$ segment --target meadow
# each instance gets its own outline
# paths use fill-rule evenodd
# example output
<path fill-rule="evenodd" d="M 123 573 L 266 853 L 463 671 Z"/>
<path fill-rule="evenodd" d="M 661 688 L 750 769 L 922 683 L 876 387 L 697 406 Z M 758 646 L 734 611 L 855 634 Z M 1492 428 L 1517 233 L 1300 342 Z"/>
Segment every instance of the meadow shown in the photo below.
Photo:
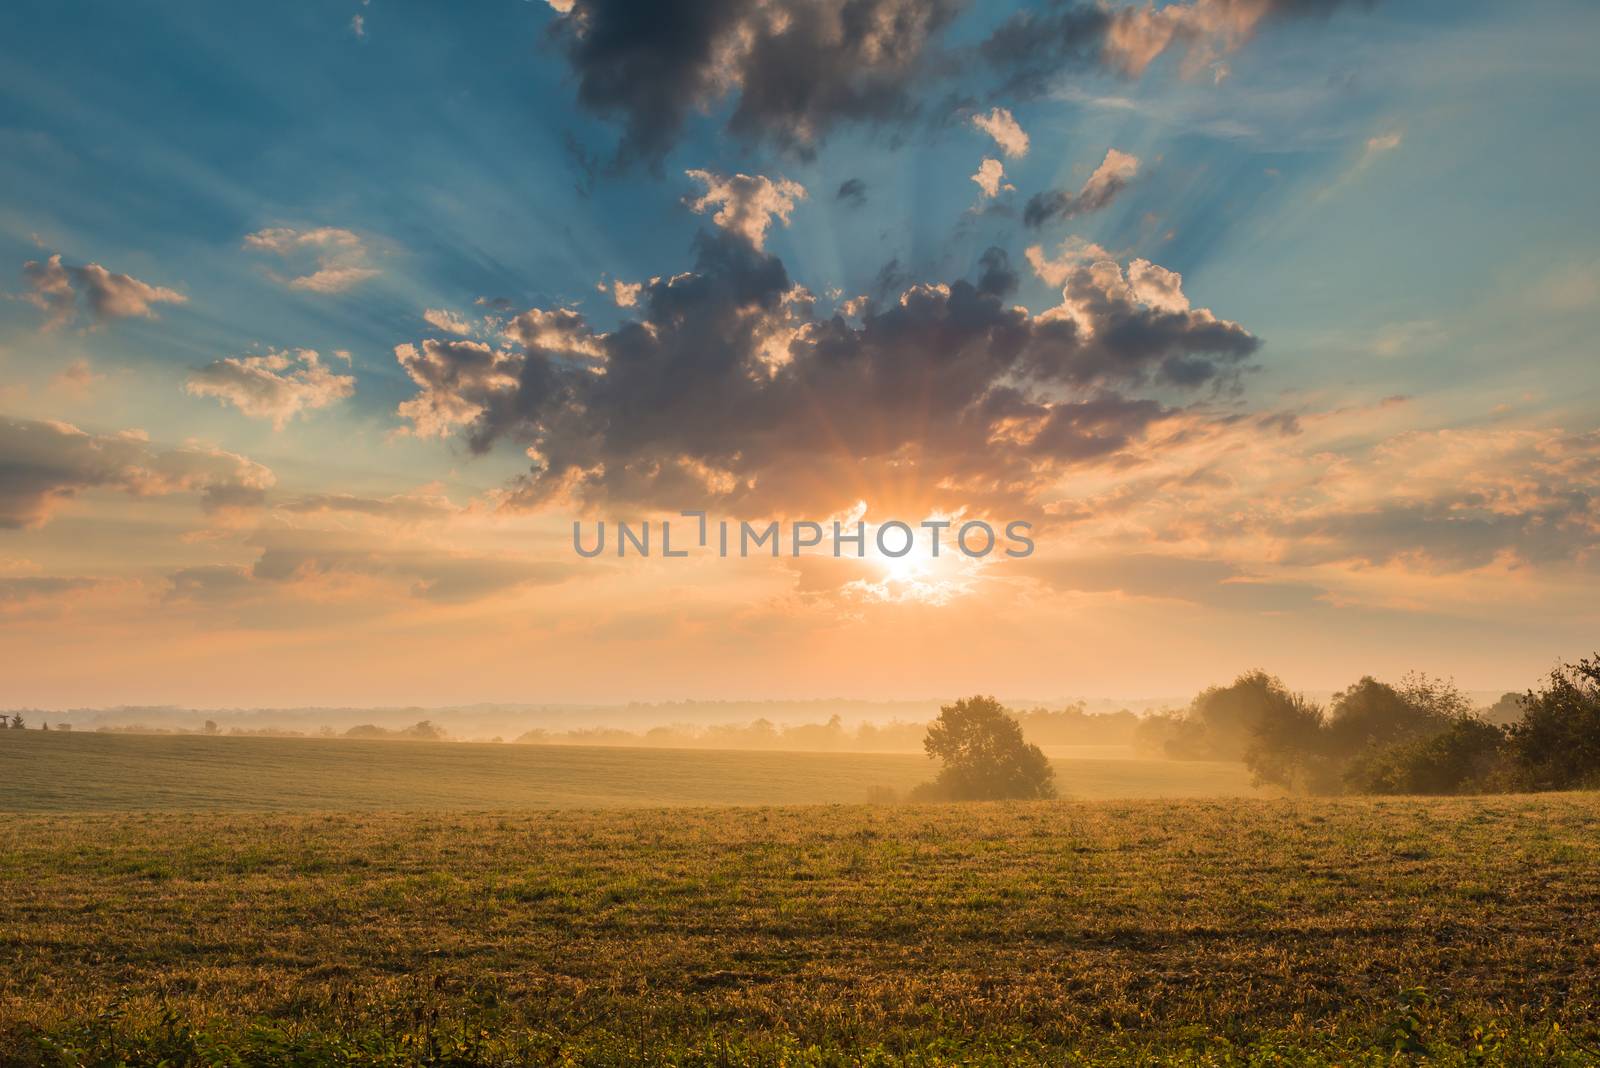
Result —
<path fill-rule="evenodd" d="M 29 730 L 0 732 L 0 811 L 78 812 L 88 810 L 432 810 L 713 805 L 767 805 L 865 802 L 875 786 L 902 794 L 933 775 L 937 767 L 921 754 L 806 753 L 600 747 L 118 734 Z M 1055 747 L 1051 752 L 1066 794 L 1085 799 L 1251 795 L 1250 776 L 1239 763 L 1170 761 L 1140 757 L 1116 746 Z"/>
<path fill-rule="evenodd" d="M 1437 799 L 1187 798 L 965 804 L 429 809 L 430 793 L 410 811 L 276 811 L 169 805 L 166 811 L 107 811 L 107 787 L 63 772 L 48 811 L 16 812 L 18 749 L 1 743 L 7 775 L 0 840 L 0 1064 L 132 1065 L 893 1064 L 1600 1064 L 1600 795 L 1563 794 Z M 115 738 L 116 744 L 209 745 L 216 754 L 299 745 L 320 754 L 351 743 Z M 378 742 L 372 760 L 450 759 L 468 747 Z"/>

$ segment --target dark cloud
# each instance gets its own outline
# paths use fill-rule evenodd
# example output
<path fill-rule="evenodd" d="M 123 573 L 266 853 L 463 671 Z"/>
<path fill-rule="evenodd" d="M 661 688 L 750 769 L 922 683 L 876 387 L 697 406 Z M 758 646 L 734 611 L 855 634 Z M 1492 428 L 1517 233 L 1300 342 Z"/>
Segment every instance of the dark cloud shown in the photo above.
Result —
<path fill-rule="evenodd" d="M 618 159 L 658 162 L 677 140 L 689 115 L 727 97 L 735 98 L 727 128 L 742 140 L 769 142 L 807 156 L 839 121 L 884 122 L 909 118 L 918 112 L 914 85 L 927 72 L 930 46 L 963 5 L 959 0 L 578 0 L 556 25 L 556 34 L 577 77 L 579 103 L 591 112 L 621 119 L 624 129 Z"/>
<path fill-rule="evenodd" d="M 1111 204 L 1137 174 L 1140 161 L 1135 157 L 1112 148 L 1103 161 L 1077 193 L 1055 190 L 1033 195 L 1026 204 L 1023 216 L 1026 225 L 1034 228 L 1054 219 L 1064 220 L 1099 211 Z"/>
<path fill-rule="evenodd" d="M 862 178 L 850 178 L 841 183 L 836 194 L 836 200 L 844 202 L 857 208 L 866 202 L 867 186 Z"/>
<path fill-rule="evenodd" d="M 1559 496 L 1516 507 L 1483 492 L 1443 493 L 1423 499 L 1385 501 L 1365 509 L 1328 513 L 1286 521 L 1281 531 L 1294 539 L 1284 563 L 1302 565 L 1338 562 L 1380 566 L 1403 561 L 1422 570 L 1444 573 L 1483 568 L 1505 560 L 1535 564 L 1548 564 L 1591 555 L 1600 550 L 1600 487 L 1567 487 Z"/>
<path fill-rule="evenodd" d="M 731 101 L 727 129 L 745 142 L 763 142 L 807 156 L 837 124 L 852 122 L 902 125 L 925 114 L 920 101 L 936 90 L 945 106 L 934 109 L 933 122 L 949 122 L 952 109 L 976 106 L 971 95 L 947 88 L 951 78 L 980 69 L 993 78 L 998 93 L 1014 96 L 1042 92 L 1065 71 L 1089 69 L 1138 77 L 1164 52 L 1182 53 L 1185 71 L 1205 68 L 1247 41 L 1264 18 L 1328 13 L 1342 5 L 1336 0 L 1193 0 L 1156 7 L 1133 3 L 1112 6 L 1080 0 L 1033 6 L 1005 20 L 975 46 L 950 46 L 944 33 L 963 11 L 984 9 L 965 0 L 576 0 L 552 30 L 576 77 L 579 104 L 588 111 L 622 122 L 618 161 L 658 164 L 679 138 L 689 117 Z M 580 149 L 579 164 L 592 177 L 594 159 Z"/>
<path fill-rule="evenodd" d="M 168 575 L 167 601 L 238 604 L 263 601 L 292 588 L 353 579 L 370 579 L 392 584 L 400 596 L 439 603 L 465 603 L 532 586 L 547 586 L 564 582 L 577 572 L 572 564 L 478 555 L 423 548 L 374 548 L 362 539 L 336 532 L 305 530 L 259 531 L 253 540 L 260 553 L 252 566 L 204 566 L 181 569 Z"/>
<path fill-rule="evenodd" d="M 1131 77 L 1140 77 L 1157 58 L 1170 51 L 1181 53 L 1184 71 L 1194 74 L 1246 43 L 1261 22 L 1275 18 L 1325 16 L 1343 6 L 1371 7 L 1369 0 L 1192 0 L 1157 7 L 1133 3 L 1115 6 L 1072 0 L 1056 0 L 1019 11 L 993 30 L 978 48 L 979 55 L 1000 81 L 1002 92 L 1022 96 L 1042 94 L 1065 71 L 1100 68 Z"/>
<path fill-rule="evenodd" d="M 186 492 L 197 494 L 207 511 L 258 505 L 275 478 L 269 469 L 246 458 L 217 449 L 191 445 L 161 450 L 136 431 L 109 435 L 90 434 L 68 424 L 0 418 L 0 530 L 42 526 L 59 504 L 93 488 L 114 489 L 141 496 Z"/>
<path fill-rule="evenodd" d="M 1006 254 L 993 248 L 977 264 L 976 281 L 908 285 L 896 297 L 867 305 L 856 319 L 818 317 L 810 295 L 792 283 L 782 262 L 727 232 L 699 236 L 694 270 L 649 283 L 640 293 L 637 319 L 601 335 L 569 311 L 561 324 L 505 349 L 460 340 L 401 345 L 396 354 L 421 391 L 400 408 L 419 434 L 462 432 L 475 451 L 506 440 L 528 450 L 536 465 L 514 488 L 510 501 L 531 507 L 569 496 L 581 506 L 714 504 L 725 509 L 833 509 L 867 497 L 880 507 L 888 497 L 1013 505 L 1070 465 L 1109 458 L 1173 412 L 1161 402 L 1129 392 L 1152 387 L 1174 389 L 1227 376 L 1258 344 L 1248 331 L 1183 302 L 1176 275 L 1137 260 L 1125 277 L 1115 264 L 1098 264 L 1069 275 L 1061 306 L 1037 317 L 1009 301 L 1018 281 Z M 553 312 L 525 313 L 548 322 Z"/>
<path fill-rule="evenodd" d="M 0 608 L 53 600 L 76 593 L 87 591 L 106 585 L 105 580 L 82 577 L 25 576 L 21 577 L 0 577 Z"/>

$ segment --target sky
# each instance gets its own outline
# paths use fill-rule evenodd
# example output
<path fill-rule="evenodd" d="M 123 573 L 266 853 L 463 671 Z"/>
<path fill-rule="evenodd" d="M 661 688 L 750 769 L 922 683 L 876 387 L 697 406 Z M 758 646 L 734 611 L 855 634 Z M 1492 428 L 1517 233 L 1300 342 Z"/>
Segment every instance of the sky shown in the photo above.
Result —
<path fill-rule="evenodd" d="M 0 706 L 536 703 L 687 699 L 1145 696 L 1189 693 L 1257 666 L 1315 692 L 1418 669 L 1476 690 L 1518 689 L 1600 645 L 1600 133 L 1595 4 L 1298 0 L 989 4 L 944 0 L 534 0 L 103 4 L 6 4 L 0 28 Z M 737 523 L 866 523 L 867 551 L 662 557 L 660 522 L 690 535 L 686 510 Z M 893 521 L 1029 527 L 1029 556 L 878 552 L 873 534 Z M 616 523 L 655 524 L 655 553 L 615 555 Z M 603 521 L 614 543 L 593 559 L 573 548 Z"/>

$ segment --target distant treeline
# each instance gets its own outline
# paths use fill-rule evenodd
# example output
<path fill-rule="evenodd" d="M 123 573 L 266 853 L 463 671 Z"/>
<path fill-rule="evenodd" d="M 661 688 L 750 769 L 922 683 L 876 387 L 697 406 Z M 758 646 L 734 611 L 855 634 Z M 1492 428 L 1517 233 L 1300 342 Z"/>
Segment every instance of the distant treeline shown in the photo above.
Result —
<path fill-rule="evenodd" d="M 1326 707 L 1288 690 L 1280 680 L 1259 670 L 1242 675 L 1233 684 L 1205 689 L 1185 711 L 1150 715 L 1137 726 L 1135 744 L 1176 759 L 1243 760 L 1259 783 L 1315 793 L 1438 794 L 1501 791 L 1600 788 L 1600 656 L 1555 669 L 1539 687 L 1521 695 L 1509 694 L 1489 709 L 1477 710 L 1453 684 L 1414 674 L 1393 685 L 1367 677 L 1333 696 Z"/>
<path fill-rule="evenodd" d="M 696 725 L 666 725 L 639 731 L 610 728 L 578 728 L 559 731 L 543 729 L 530 730 L 515 739 L 519 743 L 868 752 L 921 752 L 930 722 L 862 723 L 848 727 L 837 714 L 824 723 L 780 725 L 762 718 L 748 724 Z M 1089 713 L 1082 704 L 1056 709 L 1036 708 L 1014 713 L 1031 742 L 1044 745 L 1131 745 L 1141 718 L 1127 710 L 1108 713 Z"/>
<path fill-rule="evenodd" d="M 849 726 L 836 714 L 823 723 L 780 725 L 763 718 L 749 723 L 706 725 L 676 724 L 638 730 L 610 727 L 556 729 L 538 728 L 521 733 L 513 741 L 526 744 L 761 750 L 880 752 L 921 752 L 929 721 L 865 722 Z M 1141 718 L 1127 709 L 1109 713 L 1091 713 L 1080 703 L 1058 709 L 1034 708 L 1014 714 L 1031 740 L 1042 745 L 1132 745 Z M 126 725 L 97 727 L 98 733 L 298 738 L 310 737 L 373 740 L 458 741 L 442 726 L 427 719 L 399 729 L 364 723 L 339 731 L 327 726 L 313 732 L 271 727 L 223 729 L 209 719 L 202 727 Z"/>

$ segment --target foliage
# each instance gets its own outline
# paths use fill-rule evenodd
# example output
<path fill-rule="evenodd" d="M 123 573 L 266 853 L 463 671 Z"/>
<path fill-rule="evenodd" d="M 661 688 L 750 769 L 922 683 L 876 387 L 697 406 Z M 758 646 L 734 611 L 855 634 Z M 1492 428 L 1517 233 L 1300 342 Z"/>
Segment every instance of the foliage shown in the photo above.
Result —
<path fill-rule="evenodd" d="M 1600 655 L 1552 670 L 1543 687 L 1526 695 L 1524 718 L 1510 727 L 1511 748 L 1526 785 L 1536 789 L 1565 789 L 1600 786 Z"/>
<path fill-rule="evenodd" d="M 1051 765 L 1038 746 L 1027 742 L 1017 721 L 992 697 L 976 696 L 941 707 L 940 715 L 929 728 L 924 743 L 927 755 L 944 763 L 934 781 L 919 789 L 918 800 L 988 800 L 1053 798 L 1056 794 Z"/>
<path fill-rule="evenodd" d="M 1302 695 L 1288 693 L 1275 678 L 1271 701 L 1262 702 L 1249 746 L 1244 753 L 1244 761 L 1251 770 L 1257 785 L 1271 784 L 1307 792 L 1325 792 L 1333 773 L 1333 761 L 1324 751 L 1328 732 L 1321 709 Z"/>
<path fill-rule="evenodd" d="M 1447 727 L 1454 717 L 1470 712 L 1470 704 L 1452 684 L 1418 675 L 1409 676 L 1396 688 L 1367 676 L 1346 690 L 1335 695 L 1330 705 L 1328 728 L 1328 750 L 1339 758 L 1348 760 L 1373 749 L 1414 741 L 1436 734 Z"/>
<path fill-rule="evenodd" d="M 1459 714 L 1441 732 L 1382 748 L 1375 748 L 1355 759 L 1344 774 L 1345 782 L 1357 792 L 1380 794 L 1451 794 L 1480 789 L 1494 781 L 1500 773 L 1506 736 L 1505 730 L 1470 714 Z"/>
<path fill-rule="evenodd" d="M 1257 670 L 1243 674 L 1230 685 L 1209 687 L 1197 696 L 1182 719 L 1178 731 L 1167 747 L 1170 756 L 1188 759 L 1241 760 L 1254 743 L 1257 729 L 1266 721 L 1284 712 L 1295 700 L 1279 679 Z"/>

